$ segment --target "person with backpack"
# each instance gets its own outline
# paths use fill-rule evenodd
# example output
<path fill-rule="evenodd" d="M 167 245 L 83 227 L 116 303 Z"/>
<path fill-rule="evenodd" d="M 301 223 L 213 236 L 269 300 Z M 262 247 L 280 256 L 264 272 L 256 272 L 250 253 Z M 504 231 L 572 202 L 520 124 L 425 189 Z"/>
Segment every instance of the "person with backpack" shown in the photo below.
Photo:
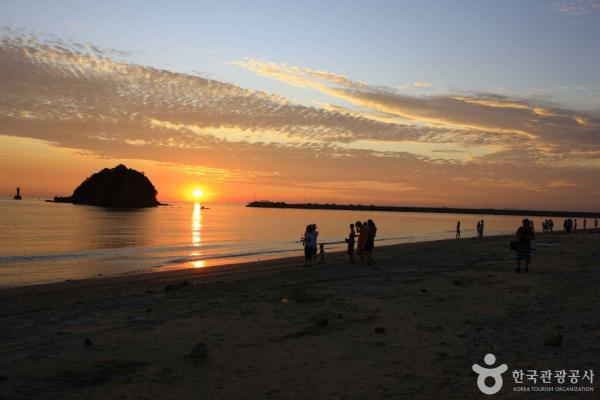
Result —
<path fill-rule="evenodd" d="M 521 264 L 523 260 L 525 264 L 525 272 L 528 272 L 528 268 L 530 264 L 531 255 L 532 247 L 532 242 L 535 238 L 535 232 L 529 219 L 522 219 L 522 226 L 519 227 L 516 233 L 516 239 L 517 265 L 515 272 L 520 273 L 521 271 Z"/>

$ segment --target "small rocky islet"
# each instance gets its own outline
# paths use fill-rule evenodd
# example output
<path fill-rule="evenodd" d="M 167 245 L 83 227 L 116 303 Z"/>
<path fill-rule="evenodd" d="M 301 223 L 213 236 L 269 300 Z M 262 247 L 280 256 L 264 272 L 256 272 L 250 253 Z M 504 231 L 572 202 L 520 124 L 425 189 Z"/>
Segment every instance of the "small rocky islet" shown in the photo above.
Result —
<path fill-rule="evenodd" d="M 87 178 L 76 188 L 71 196 L 65 197 L 56 196 L 53 201 L 57 203 L 65 203 L 80 204 L 114 208 L 138 208 L 155 207 L 161 205 L 157 198 L 157 190 L 149 179 L 143 173 L 121 164 L 113 168 L 105 168 Z"/>

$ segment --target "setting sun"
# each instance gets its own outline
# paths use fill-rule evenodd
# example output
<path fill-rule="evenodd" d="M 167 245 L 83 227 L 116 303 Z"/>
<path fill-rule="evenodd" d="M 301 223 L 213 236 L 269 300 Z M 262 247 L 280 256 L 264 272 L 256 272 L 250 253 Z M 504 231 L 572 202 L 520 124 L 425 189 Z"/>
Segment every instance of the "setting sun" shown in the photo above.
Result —
<path fill-rule="evenodd" d="M 201 198 L 203 194 L 202 190 L 198 189 L 194 189 L 192 195 L 193 193 L 193 197 L 197 199 Z"/>

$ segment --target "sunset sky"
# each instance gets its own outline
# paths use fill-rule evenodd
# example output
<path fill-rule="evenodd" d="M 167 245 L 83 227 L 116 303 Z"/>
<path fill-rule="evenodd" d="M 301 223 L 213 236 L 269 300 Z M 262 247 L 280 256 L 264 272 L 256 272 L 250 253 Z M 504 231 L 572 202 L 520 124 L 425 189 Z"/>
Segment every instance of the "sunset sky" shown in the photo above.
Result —
<path fill-rule="evenodd" d="M 0 6 L 0 196 L 11 196 L 19 185 L 27 198 L 70 194 L 80 181 L 99 169 L 121 163 L 145 172 L 157 187 L 161 201 L 191 200 L 192 190 L 200 188 L 209 202 L 238 202 L 259 199 L 320 202 L 475 207 L 600 210 L 600 0 L 464 1 L 203 1 L 118 1 L 4 1 Z"/>

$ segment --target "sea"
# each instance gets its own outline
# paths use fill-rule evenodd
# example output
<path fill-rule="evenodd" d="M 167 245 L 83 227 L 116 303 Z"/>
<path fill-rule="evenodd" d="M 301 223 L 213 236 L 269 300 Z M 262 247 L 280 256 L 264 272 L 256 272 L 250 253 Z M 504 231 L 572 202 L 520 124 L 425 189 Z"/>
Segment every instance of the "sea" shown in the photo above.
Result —
<path fill-rule="evenodd" d="M 242 204 L 217 204 L 183 203 L 146 209 L 118 210 L 82 205 L 51 203 L 35 199 L 14 200 L 0 198 L 0 287 L 5 287 L 126 274 L 188 268 L 204 268 L 236 263 L 302 255 L 303 246 L 300 239 L 307 224 L 317 224 L 319 243 L 324 243 L 326 252 L 344 249 L 350 223 L 372 219 L 378 227 L 376 246 L 454 238 L 457 221 L 461 221 L 462 238 L 476 236 L 477 220 L 485 220 L 485 235 L 509 234 L 515 232 L 523 217 L 488 215 L 319 210 L 250 208 Z M 544 217 L 537 217 L 533 219 L 539 228 Z M 555 226 L 561 226 L 558 218 L 554 218 Z"/>

